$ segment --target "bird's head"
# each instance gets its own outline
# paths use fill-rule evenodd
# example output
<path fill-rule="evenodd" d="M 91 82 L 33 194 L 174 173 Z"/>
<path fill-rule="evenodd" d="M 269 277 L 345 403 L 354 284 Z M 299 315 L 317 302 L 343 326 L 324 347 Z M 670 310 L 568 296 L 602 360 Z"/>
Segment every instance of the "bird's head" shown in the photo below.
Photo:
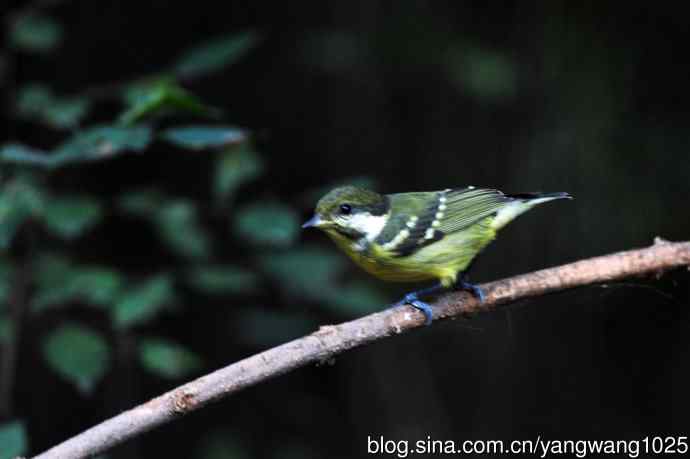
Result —
<path fill-rule="evenodd" d="M 303 225 L 303 228 L 312 227 L 318 227 L 331 234 L 336 233 L 354 239 L 365 237 L 371 241 L 380 233 L 388 218 L 389 206 L 389 200 L 385 195 L 352 186 L 345 186 L 334 189 L 319 200 L 313 217 Z"/>

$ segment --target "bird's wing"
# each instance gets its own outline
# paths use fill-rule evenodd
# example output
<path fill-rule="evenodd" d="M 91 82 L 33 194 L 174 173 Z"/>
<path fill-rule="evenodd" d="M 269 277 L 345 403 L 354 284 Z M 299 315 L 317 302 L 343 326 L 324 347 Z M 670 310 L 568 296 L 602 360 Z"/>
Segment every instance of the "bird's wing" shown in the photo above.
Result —
<path fill-rule="evenodd" d="M 463 230 L 483 220 L 497 212 L 500 208 L 513 199 L 496 190 L 469 187 L 460 189 L 451 189 L 435 192 L 405 193 L 389 195 L 391 202 L 391 218 L 377 240 L 384 248 L 401 256 L 408 255 L 423 247 L 441 239 L 448 234 Z"/>
<path fill-rule="evenodd" d="M 497 190 L 491 189 L 465 188 L 463 189 L 451 190 L 445 193 L 445 207 L 439 205 L 435 218 L 439 222 L 438 229 L 447 234 L 466 229 L 476 223 L 481 221 L 495 213 L 503 207 L 506 203 L 514 201 L 514 199 Z"/>

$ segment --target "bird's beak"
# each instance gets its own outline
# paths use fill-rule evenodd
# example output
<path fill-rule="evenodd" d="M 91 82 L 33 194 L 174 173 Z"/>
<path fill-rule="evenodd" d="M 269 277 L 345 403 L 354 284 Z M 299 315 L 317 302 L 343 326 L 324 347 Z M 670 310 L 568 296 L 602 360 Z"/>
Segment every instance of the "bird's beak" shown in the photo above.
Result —
<path fill-rule="evenodd" d="M 323 222 L 319 215 L 315 214 L 314 216 L 302 225 L 302 228 L 316 227 L 320 226 Z"/>

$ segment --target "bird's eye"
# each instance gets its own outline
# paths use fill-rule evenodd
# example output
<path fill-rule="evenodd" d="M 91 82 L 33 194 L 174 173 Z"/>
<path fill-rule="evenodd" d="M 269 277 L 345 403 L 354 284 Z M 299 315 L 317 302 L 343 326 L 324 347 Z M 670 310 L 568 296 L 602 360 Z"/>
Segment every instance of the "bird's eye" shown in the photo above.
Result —
<path fill-rule="evenodd" d="M 352 209 L 351 205 L 347 204 L 341 204 L 339 210 L 340 208 L 340 213 L 344 215 L 350 215 L 352 211 Z"/>

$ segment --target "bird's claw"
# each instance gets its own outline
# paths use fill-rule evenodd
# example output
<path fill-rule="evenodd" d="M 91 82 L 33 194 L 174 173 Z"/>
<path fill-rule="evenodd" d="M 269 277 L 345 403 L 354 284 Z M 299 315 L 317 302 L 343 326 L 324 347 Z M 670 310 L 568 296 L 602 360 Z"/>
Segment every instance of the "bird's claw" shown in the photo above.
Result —
<path fill-rule="evenodd" d="M 464 280 L 460 280 L 458 284 L 458 288 L 469 292 L 478 299 L 480 304 L 485 301 L 485 295 L 482 289 L 478 285 L 468 282 Z"/>
<path fill-rule="evenodd" d="M 412 292 L 414 293 L 410 293 L 406 294 L 402 301 L 402 303 L 407 304 L 411 304 L 416 301 L 419 301 L 419 299 L 416 293 Z"/>
<path fill-rule="evenodd" d="M 431 325 L 433 318 L 433 311 L 430 305 L 420 300 L 415 292 L 406 295 L 402 300 L 398 302 L 395 306 L 401 306 L 406 304 L 410 305 L 419 310 L 424 314 L 425 318 L 425 325 Z"/>

